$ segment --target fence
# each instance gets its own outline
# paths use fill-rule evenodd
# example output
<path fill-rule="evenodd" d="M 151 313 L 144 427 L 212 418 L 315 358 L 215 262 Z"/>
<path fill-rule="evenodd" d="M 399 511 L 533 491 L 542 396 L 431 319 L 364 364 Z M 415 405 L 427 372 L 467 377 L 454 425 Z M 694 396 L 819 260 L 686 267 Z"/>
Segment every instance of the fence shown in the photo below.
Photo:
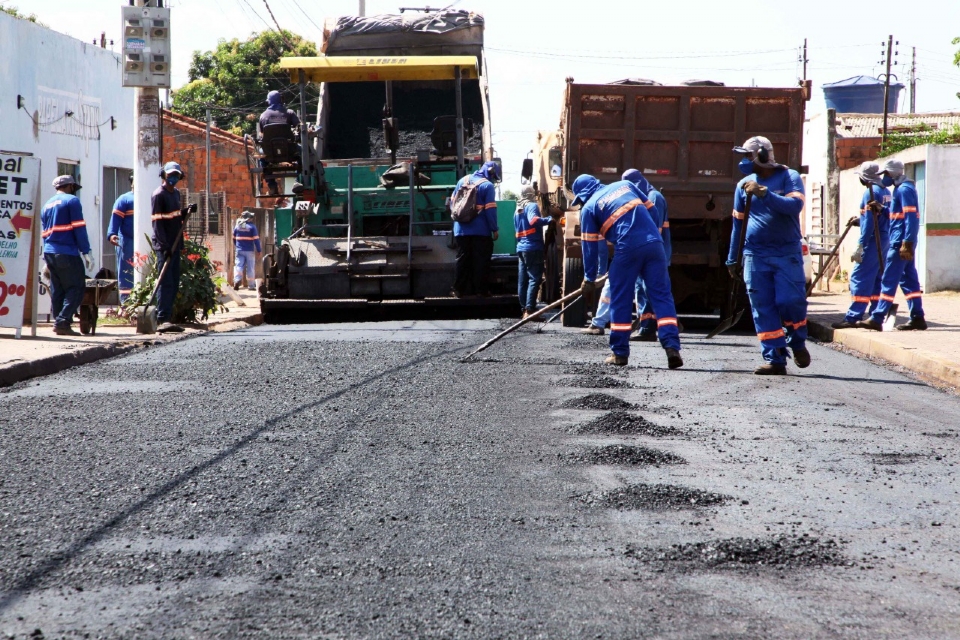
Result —
<path fill-rule="evenodd" d="M 203 242 L 207 235 L 221 235 L 225 229 L 226 201 L 226 192 L 211 193 L 209 201 L 211 211 L 207 211 L 207 200 L 205 191 L 198 191 L 192 192 L 186 189 L 181 189 L 182 205 L 187 206 L 195 203 L 198 208 L 197 212 L 187 220 L 186 231 L 191 237 Z"/>

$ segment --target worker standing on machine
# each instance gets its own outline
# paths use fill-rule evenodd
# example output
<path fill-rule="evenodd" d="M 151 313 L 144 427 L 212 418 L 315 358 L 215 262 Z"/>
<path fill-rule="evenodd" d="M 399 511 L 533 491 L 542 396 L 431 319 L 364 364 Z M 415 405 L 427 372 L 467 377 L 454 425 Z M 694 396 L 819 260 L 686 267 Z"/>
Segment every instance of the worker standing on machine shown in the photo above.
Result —
<path fill-rule="evenodd" d="M 133 289 L 134 281 L 133 266 L 132 262 L 134 255 L 134 195 L 132 189 L 134 176 L 130 174 L 129 181 L 131 190 L 121 195 L 115 202 L 107 231 L 108 240 L 115 248 L 117 263 L 117 272 L 120 304 L 124 303 Z"/>
<path fill-rule="evenodd" d="M 881 331 L 884 319 L 894 301 L 898 284 L 907 301 L 910 315 L 910 322 L 896 327 L 897 330 L 927 330 L 922 302 L 922 291 L 915 263 L 915 253 L 919 230 L 919 201 L 915 182 L 906 178 L 903 161 L 888 159 L 883 168 L 882 184 L 886 187 L 894 186 L 890 216 L 889 246 L 887 250 L 879 302 L 869 319 L 858 323 L 858 327 Z"/>
<path fill-rule="evenodd" d="M 267 98 L 268 108 L 260 115 L 258 123 L 258 138 L 262 138 L 262 132 L 266 126 L 276 124 L 284 124 L 292 128 L 300 125 L 300 120 L 294 111 L 285 107 L 281 93 L 275 90 L 269 92 Z M 280 192 L 277 180 L 270 177 L 266 177 L 269 196 L 279 196 Z M 261 169 L 265 168 L 262 157 L 260 163 Z"/>
<path fill-rule="evenodd" d="M 455 199 L 458 192 L 468 184 L 476 184 L 476 204 L 477 216 L 468 222 L 454 222 L 453 229 L 457 250 L 453 296 L 460 298 L 472 295 L 488 295 L 488 273 L 493 251 L 493 244 L 498 238 L 498 227 L 495 183 L 501 180 L 500 166 L 495 162 L 487 161 L 477 171 L 460 179 L 451 197 Z"/>
<path fill-rule="evenodd" d="M 614 254 L 609 271 L 611 298 L 610 346 L 613 353 L 605 362 L 617 366 L 624 366 L 628 364 L 634 289 L 638 276 L 642 276 L 657 316 L 660 341 L 666 352 L 669 368 L 674 369 L 683 366 L 674 302 L 666 276 L 666 263 L 660 231 L 648 211 L 654 204 L 629 181 L 620 181 L 604 186 L 593 176 L 584 174 L 577 177 L 572 186 L 575 197 L 573 204 L 580 204 L 581 242 L 585 274 L 582 290 L 586 295 L 594 291 L 599 265 L 597 252 L 606 249 L 606 241 L 614 244 Z"/>
<path fill-rule="evenodd" d="M 852 301 L 843 321 L 831 324 L 834 329 L 852 328 L 863 319 L 865 310 L 868 317 L 878 305 L 883 273 L 883 264 L 881 257 L 887 254 L 889 242 L 889 205 L 892 197 L 883 186 L 879 165 L 874 162 L 863 162 L 857 172 L 861 183 L 866 187 L 861 203 L 859 215 L 853 220 L 853 224 L 860 227 L 860 236 L 857 249 L 851 258 L 855 264 L 850 275 L 850 290 Z M 877 243 L 879 237 L 879 250 Z"/>
<path fill-rule="evenodd" d="M 739 167 L 746 176 L 737 186 L 734 197 L 733 226 L 727 264 L 731 277 L 744 279 L 765 364 L 753 371 L 758 375 L 786 375 L 787 344 L 792 348 L 794 363 L 801 368 L 809 366 L 811 359 L 805 344 L 807 336 L 807 302 L 799 215 L 804 205 L 804 188 L 799 173 L 775 162 L 773 144 L 766 137 L 756 136 L 747 140 L 742 147 L 735 147 L 734 151 L 745 155 Z M 746 225 L 742 275 L 738 269 L 738 252 L 746 202 L 750 198 L 749 218 Z"/>
<path fill-rule="evenodd" d="M 663 195 L 651 185 L 644 175 L 638 169 L 629 169 L 622 174 L 622 179 L 632 183 L 653 202 L 654 206 L 650 212 L 659 228 L 663 241 L 666 264 L 669 269 L 672 255 L 672 246 L 668 215 L 667 202 Z M 630 341 L 655 341 L 657 337 L 656 317 L 646 291 L 642 277 L 636 280 L 635 292 L 637 311 L 638 331 L 630 337 Z M 669 270 L 666 276 L 669 285 Z M 678 331 L 680 326 L 678 320 Z"/>
<path fill-rule="evenodd" d="M 518 296 L 522 312 L 524 317 L 536 311 L 537 296 L 544 268 L 544 242 L 542 229 L 552 221 L 552 217 L 542 217 L 536 198 L 536 191 L 531 184 L 522 187 L 514 218 L 514 222 L 518 260 Z"/>

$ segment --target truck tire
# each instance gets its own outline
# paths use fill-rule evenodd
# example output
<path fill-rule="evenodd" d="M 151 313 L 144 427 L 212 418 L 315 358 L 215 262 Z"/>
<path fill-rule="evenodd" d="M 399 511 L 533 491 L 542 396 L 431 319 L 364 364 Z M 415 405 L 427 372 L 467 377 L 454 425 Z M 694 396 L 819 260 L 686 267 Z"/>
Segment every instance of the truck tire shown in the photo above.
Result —
<path fill-rule="evenodd" d="M 564 260 L 563 295 L 567 295 L 572 292 L 578 290 L 583 280 L 584 274 L 583 262 L 582 258 L 575 258 L 569 257 Z M 573 304 L 563 313 L 562 322 L 563 326 L 568 327 L 583 327 L 586 321 L 586 308 L 582 298 Z"/>
<path fill-rule="evenodd" d="M 546 246 L 544 280 L 541 289 L 540 295 L 541 301 L 548 304 L 553 302 L 560 297 L 561 277 L 559 269 L 559 253 L 553 243 Z"/>

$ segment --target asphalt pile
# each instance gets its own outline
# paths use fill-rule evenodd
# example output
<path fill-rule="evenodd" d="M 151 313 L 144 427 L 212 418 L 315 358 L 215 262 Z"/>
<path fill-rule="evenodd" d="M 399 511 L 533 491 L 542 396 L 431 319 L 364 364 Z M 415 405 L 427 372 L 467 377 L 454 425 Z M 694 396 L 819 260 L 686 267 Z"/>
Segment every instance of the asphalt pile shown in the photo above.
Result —
<path fill-rule="evenodd" d="M 599 493 L 590 493 L 579 496 L 580 500 L 590 506 L 613 508 L 620 510 L 679 510 L 726 504 L 732 497 L 682 486 L 661 484 L 635 484 L 624 487 Z"/>
<path fill-rule="evenodd" d="M 585 396 L 564 401 L 560 406 L 564 408 L 594 410 L 627 410 L 636 409 L 638 406 L 610 395 L 601 393 L 593 393 Z"/>
<path fill-rule="evenodd" d="M 608 365 L 600 363 L 578 363 L 569 365 L 564 368 L 564 373 L 568 375 L 605 377 L 613 376 L 622 378 L 626 377 L 628 372 L 626 367 L 618 368 L 614 368 Z"/>
<path fill-rule="evenodd" d="M 876 465 L 898 465 L 914 463 L 925 456 L 918 453 L 904 453 L 893 452 L 887 453 L 868 454 L 869 459 Z"/>
<path fill-rule="evenodd" d="M 429 130 L 401 129 L 399 133 L 399 143 L 398 156 L 407 157 L 416 157 L 418 150 L 427 150 L 432 152 L 434 148 Z M 382 128 L 368 127 L 370 158 L 382 158 L 390 156 L 386 147 Z M 482 143 L 481 127 L 474 127 L 474 136 L 468 136 L 464 148 L 465 155 L 474 155 L 479 153 Z"/>
<path fill-rule="evenodd" d="M 667 452 L 640 446 L 622 445 L 610 445 L 602 447 L 598 447 L 584 453 L 577 453 L 570 456 L 570 461 L 589 464 L 637 466 L 656 466 L 674 464 L 686 464 L 686 460 L 680 456 Z"/>
<path fill-rule="evenodd" d="M 633 385 L 623 379 L 619 379 L 608 376 L 580 375 L 565 381 L 565 386 L 590 389 L 626 389 L 633 388 Z"/>
<path fill-rule="evenodd" d="M 789 536 L 784 535 L 768 538 L 733 538 L 704 542 L 676 544 L 666 548 L 627 548 L 626 555 L 645 563 L 664 565 L 672 564 L 681 565 L 686 569 L 704 569 L 750 567 L 812 568 L 826 566 L 848 566 L 852 564 L 844 556 L 840 545 L 833 539 L 824 540 L 811 536 Z"/>
<path fill-rule="evenodd" d="M 623 411 L 612 411 L 593 420 L 575 427 L 572 432 L 583 435 L 590 434 L 645 435 L 659 437 L 665 437 L 683 435 L 682 431 L 671 427 L 658 425 L 647 420 L 641 416 Z"/>

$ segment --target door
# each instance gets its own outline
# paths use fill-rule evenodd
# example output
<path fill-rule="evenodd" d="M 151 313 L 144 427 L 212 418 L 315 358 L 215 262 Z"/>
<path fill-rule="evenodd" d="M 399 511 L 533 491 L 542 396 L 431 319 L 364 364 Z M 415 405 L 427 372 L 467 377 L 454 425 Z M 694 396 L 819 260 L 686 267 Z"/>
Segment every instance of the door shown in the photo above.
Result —
<path fill-rule="evenodd" d="M 919 162 L 913 165 L 914 171 L 914 178 L 918 194 L 919 212 L 920 217 L 917 248 L 915 253 L 916 257 L 916 262 L 921 288 L 926 288 L 926 243 L 925 222 L 926 216 L 925 193 L 925 162 Z"/>
<path fill-rule="evenodd" d="M 112 279 L 117 276 L 116 254 L 113 245 L 108 242 L 106 234 L 113 211 L 113 206 L 119 196 L 130 191 L 130 180 L 133 170 L 113 167 L 103 167 L 103 196 L 101 200 L 101 232 L 103 252 L 101 259 L 101 265 L 110 271 Z"/>

